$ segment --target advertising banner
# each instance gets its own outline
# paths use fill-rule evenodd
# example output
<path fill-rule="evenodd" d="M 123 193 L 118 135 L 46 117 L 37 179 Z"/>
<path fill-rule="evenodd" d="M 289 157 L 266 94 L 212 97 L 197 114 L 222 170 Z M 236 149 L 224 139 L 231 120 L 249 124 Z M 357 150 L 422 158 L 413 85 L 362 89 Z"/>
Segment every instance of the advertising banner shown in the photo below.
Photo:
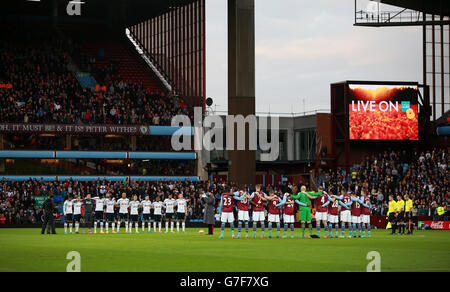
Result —
<path fill-rule="evenodd" d="M 425 227 L 428 226 L 432 229 L 437 230 L 450 230 L 450 221 L 424 221 L 424 225 Z"/>

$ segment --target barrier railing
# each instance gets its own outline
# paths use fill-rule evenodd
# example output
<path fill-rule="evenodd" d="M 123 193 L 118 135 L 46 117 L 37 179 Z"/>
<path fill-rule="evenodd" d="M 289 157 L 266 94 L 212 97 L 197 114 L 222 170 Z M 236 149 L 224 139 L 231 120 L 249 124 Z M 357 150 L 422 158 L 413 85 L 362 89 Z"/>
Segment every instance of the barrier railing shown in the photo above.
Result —
<path fill-rule="evenodd" d="M 0 158 L 29 158 L 52 159 L 168 159 L 173 160 L 178 159 L 189 160 L 193 160 L 197 159 L 197 154 L 194 152 L 127 152 L 93 151 L 30 151 L 2 150 L 0 153 Z"/>
<path fill-rule="evenodd" d="M 65 175 L 57 176 L 29 176 L 25 175 L 15 176 L 9 176 L 0 176 L 0 180 L 13 181 L 11 180 L 18 181 L 36 180 L 38 181 L 43 180 L 44 182 L 63 181 L 70 180 L 82 182 L 91 181 L 104 181 L 102 180 L 111 181 L 123 181 L 128 179 L 134 181 L 183 181 L 188 180 L 193 181 L 197 181 L 200 179 L 196 176 L 69 176 Z"/>

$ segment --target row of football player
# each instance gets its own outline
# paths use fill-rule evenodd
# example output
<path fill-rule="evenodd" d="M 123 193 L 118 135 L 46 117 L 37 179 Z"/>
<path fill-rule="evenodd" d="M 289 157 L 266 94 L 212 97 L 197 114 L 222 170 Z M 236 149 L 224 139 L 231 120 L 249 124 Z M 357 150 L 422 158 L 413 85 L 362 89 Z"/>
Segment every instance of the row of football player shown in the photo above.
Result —
<path fill-rule="evenodd" d="M 295 203 L 300 206 L 300 219 L 302 230 L 302 238 L 305 238 L 306 223 L 309 225 L 309 239 L 313 235 L 311 221 L 311 200 L 315 200 L 317 237 L 320 237 L 321 222 L 324 226 L 325 232 L 324 238 L 333 237 L 332 227 L 334 223 L 336 237 L 338 237 L 340 218 L 341 224 L 341 238 L 345 237 L 345 226 L 348 225 L 349 237 L 357 237 L 356 231 L 359 237 L 365 237 L 367 227 L 367 234 L 370 238 L 370 210 L 371 204 L 366 190 L 362 190 L 360 197 L 354 192 L 348 192 L 342 191 L 340 195 L 327 194 L 320 186 L 317 192 L 306 192 L 306 187 L 302 186 L 301 191 L 297 194 L 297 186 L 293 187 L 292 194 L 288 193 L 278 196 L 273 190 L 269 190 L 267 194 L 261 191 L 261 187 L 257 184 L 256 191 L 251 194 L 242 189 L 237 192 L 230 188 L 227 193 L 222 194 L 220 202 L 221 223 L 221 234 L 219 238 L 223 239 L 226 223 L 230 224 L 233 239 L 235 238 L 234 229 L 234 217 L 233 210 L 235 201 L 237 202 L 238 214 L 238 234 L 236 238 L 240 238 L 243 224 L 246 232 L 245 238 L 249 238 L 249 206 L 253 205 L 252 219 L 253 223 L 253 238 L 256 238 L 257 226 L 259 221 L 261 228 L 261 238 L 264 238 L 265 224 L 265 209 L 268 205 L 268 236 L 272 238 L 272 225 L 276 224 L 278 239 L 280 235 L 280 208 L 284 224 L 284 234 L 283 238 L 287 238 L 287 229 L 291 227 L 291 238 L 294 238 L 294 225 L 295 221 L 294 210 Z"/>
<path fill-rule="evenodd" d="M 158 222 L 158 230 L 161 234 L 162 222 L 161 224 L 162 210 L 165 209 L 165 224 L 166 234 L 169 230 L 169 222 L 171 231 L 174 232 L 174 214 L 176 209 L 177 214 L 176 219 L 178 233 L 181 222 L 182 231 L 185 232 L 185 220 L 187 213 L 187 203 L 182 194 L 178 194 L 178 199 L 174 199 L 172 193 L 162 203 L 159 197 L 152 203 L 147 195 L 143 201 L 139 201 L 135 194 L 130 201 L 124 192 L 117 201 L 108 193 L 105 198 L 95 197 L 93 199 L 89 193 L 83 201 L 79 195 L 74 199 L 69 195 L 63 206 L 63 211 L 65 219 L 64 227 L 66 233 L 72 233 L 73 224 L 75 228 L 75 233 L 79 232 L 80 221 L 82 216 L 82 208 L 84 212 L 83 218 L 86 223 L 93 222 L 95 214 L 94 233 L 97 233 L 97 226 L 100 225 L 100 233 L 103 233 L 103 228 L 105 224 L 106 233 L 109 233 L 109 225 L 111 223 L 112 233 L 119 233 L 122 222 L 125 226 L 125 233 L 132 232 L 133 223 L 136 231 L 139 232 L 138 227 L 139 217 L 141 208 L 143 218 L 141 226 L 144 233 L 145 231 L 145 223 L 148 223 L 148 232 L 151 233 L 151 224 L 150 215 L 153 208 L 154 224 L 154 232 L 156 232 L 156 226 Z M 118 215 L 119 219 L 117 221 L 115 209 L 117 206 L 119 209 Z M 104 213 L 106 213 L 106 222 L 104 219 Z M 90 234 L 92 229 L 89 229 Z"/>

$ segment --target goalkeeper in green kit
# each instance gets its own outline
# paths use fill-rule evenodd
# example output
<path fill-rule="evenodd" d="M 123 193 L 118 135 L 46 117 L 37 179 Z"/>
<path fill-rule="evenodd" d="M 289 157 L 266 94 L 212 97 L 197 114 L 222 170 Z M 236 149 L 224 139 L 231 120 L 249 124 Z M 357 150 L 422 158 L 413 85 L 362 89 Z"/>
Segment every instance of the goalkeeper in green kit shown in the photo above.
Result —
<path fill-rule="evenodd" d="M 311 216 L 311 201 L 309 200 L 314 200 L 318 196 L 322 194 L 322 192 L 306 192 L 306 187 L 302 186 L 300 192 L 296 195 L 291 195 L 291 198 L 295 199 L 295 202 L 300 205 L 300 219 L 302 230 L 302 238 L 305 238 L 305 227 L 306 229 L 305 223 L 308 223 L 309 229 L 309 234 L 308 238 L 311 238 L 312 233 Z M 293 193 L 297 192 L 297 187 L 294 186 Z"/>

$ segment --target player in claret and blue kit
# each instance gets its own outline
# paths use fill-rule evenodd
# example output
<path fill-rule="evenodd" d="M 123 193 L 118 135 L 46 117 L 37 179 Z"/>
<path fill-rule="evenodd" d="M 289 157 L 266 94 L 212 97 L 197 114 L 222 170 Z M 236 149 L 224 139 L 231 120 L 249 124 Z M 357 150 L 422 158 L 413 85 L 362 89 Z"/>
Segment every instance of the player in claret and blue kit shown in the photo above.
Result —
<path fill-rule="evenodd" d="M 261 191 L 261 187 L 260 185 L 256 185 L 255 189 L 257 190 L 251 195 L 252 199 L 251 202 L 253 205 L 252 219 L 253 221 L 253 239 L 257 238 L 256 237 L 257 223 L 260 222 L 261 228 L 261 238 L 264 238 L 265 224 L 265 204 L 267 200 L 266 198 L 266 194 L 265 193 Z"/>
<path fill-rule="evenodd" d="M 346 222 L 348 224 L 349 234 L 349 239 L 351 236 L 351 213 L 350 206 L 352 202 L 351 201 L 351 196 L 342 189 L 341 191 L 341 195 L 339 196 L 332 196 L 332 198 L 334 198 L 338 200 L 341 207 L 340 213 L 341 227 L 341 238 L 345 238 L 345 226 Z"/>
<path fill-rule="evenodd" d="M 231 192 L 232 191 L 230 188 L 229 192 L 223 193 L 221 197 L 219 209 L 221 214 L 221 234 L 218 239 L 223 239 L 224 237 L 224 231 L 226 223 L 229 223 L 232 233 L 232 238 L 234 238 L 234 216 L 233 212 L 234 204 L 234 197 Z"/>
<path fill-rule="evenodd" d="M 317 191 L 322 193 L 317 197 L 315 201 L 316 213 L 316 223 L 317 235 L 320 239 L 320 230 L 321 222 L 323 222 L 325 231 L 324 238 L 326 238 L 330 235 L 328 233 L 327 218 L 328 220 L 327 215 L 328 209 L 327 207 L 330 203 L 331 199 L 328 195 L 323 189 L 322 187 L 319 187 Z"/>
<path fill-rule="evenodd" d="M 284 234 L 283 238 L 287 238 L 287 231 L 290 224 L 291 232 L 291 238 L 294 238 L 295 218 L 294 212 L 295 204 L 295 200 L 291 197 L 289 193 L 285 193 L 284 196 L 284 202 L 285 202 L 282 207 L 283 211 Z"/>
<path fill-rule="evenodd" d="M 361 221 L 362 233 L 362 237 L 365 237 L 365 232 L 367 228 L 367 237 L 371 237 L 370 212 L 371 204 L 370 199 L 367 195 L 367 191 L 363 189 L 361 192 L 361 198 L 360 196 L 361 206 Z"/>
<path fill-rule="evenodd" d="M 359 197 L 357 197 L 356 193 L 353 192 L 351 195 L 351 224 L 352 222 L 351 227 L 353 231 L 353 236 L 351 237 L 355 238 L 357 237 L 356 232 L 357 229 L 358 231 L 358 237 L 361 237 L 361 224 L 360 226 L 361 220 L 361 205 L 362 203 Z"/>
<path fill-rule="evenodd" d="M 330 204 L 328 206 L 328 223 L 329 235 L 331 239 L 333 236 L 332 229 L 334 223 L 335 229 L 335 235 L 336 239 L 338 237 L 339 229 L 339 200 L 337 199 L 332 195 L 331 196 Z"/>

